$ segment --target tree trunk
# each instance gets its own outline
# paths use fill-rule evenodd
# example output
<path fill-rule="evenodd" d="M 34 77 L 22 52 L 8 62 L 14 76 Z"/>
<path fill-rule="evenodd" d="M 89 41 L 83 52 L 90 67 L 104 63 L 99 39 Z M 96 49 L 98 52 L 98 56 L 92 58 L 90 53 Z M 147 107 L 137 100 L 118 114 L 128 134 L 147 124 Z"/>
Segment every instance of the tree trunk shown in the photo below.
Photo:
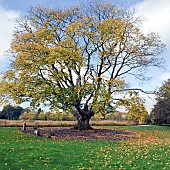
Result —
<path fill-rule="evenodd" d="M 90 123 L 90 119 L 86 117 L 84 118 L 82 118 L 78 120 L 77 129 L 82 130 L 88 130 L 93 128 L 91 127 L 89 121 Z"/>
<path fill-rule="evenodd" d="M 91 117 L 95 114 L 94 113 L 93 111 L 90 111 L 86 112 L 81 112 L 81 115 L 79 112 L 76 116 L 74 115 L 77 119 L 77 123 L 74 128 L 80 130 L 88 130 L 93 128 L 90 126 L 90 121 Z"/>

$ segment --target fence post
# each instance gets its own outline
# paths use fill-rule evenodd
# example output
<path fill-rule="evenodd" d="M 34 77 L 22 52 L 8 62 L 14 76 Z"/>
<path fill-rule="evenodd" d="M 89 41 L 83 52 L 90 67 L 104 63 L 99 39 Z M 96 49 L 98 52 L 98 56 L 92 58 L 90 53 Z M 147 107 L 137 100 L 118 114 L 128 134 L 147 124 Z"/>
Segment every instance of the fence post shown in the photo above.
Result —
<path fill-rule="evenodd" d="M 23 131 L 27 130 L 26 129 L 26 122 L 23 122 Z"/>

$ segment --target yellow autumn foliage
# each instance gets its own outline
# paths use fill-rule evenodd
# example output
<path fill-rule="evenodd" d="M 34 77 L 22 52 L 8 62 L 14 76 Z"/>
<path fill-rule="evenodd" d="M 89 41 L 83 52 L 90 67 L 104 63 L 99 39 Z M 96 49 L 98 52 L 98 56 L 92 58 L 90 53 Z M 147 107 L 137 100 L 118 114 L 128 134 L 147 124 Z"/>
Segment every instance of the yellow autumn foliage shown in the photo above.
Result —
<path fill-rule="evenodd" d="M 90 119 L 93 115 L 101 112 L 114 98 L 117 93 L 122 93 L 127 86 L 126 77 L 127 74 L 138 77 L 138 68 L 140 76 L 145 76 L 144 68 L 152 66 L 160 66 L 161 60 L 157 55 L 163 52 L 165 46 L 161 41 L 159 36 L 155 33 L 151 33 L 144 35 L 139 28 L 140 20 L 136 19 L 134 13 L 126 9 L 120 9 L 111 3 L 103 3 L 95 2 L 88 6 L 71 7 L 67 9 L 49 9 L 38 6 L 31 9 L 26 17 L 17 19 L 18 26 L 14 32 L 12 42 L 10 47 L 10 51 L 14 58 L 11 69 L 5 73 L 0 82 L 0 102 L 12 101 L 16 103 L 29 102 L 31 106 L 36 107 L 42 104 L 47 105 L 52 109 L 62 109 L 67 111 L 74 108 L 79 112 L 79 118 L 85 117 Z M 129 113 L 134 119 L 144 120 L 145 113 L 143 106 L 137 99 L 131 98 L 132 103 L 125 103 Z M 144 116 L 140 116 L 134 117 L 139 114 Z"/>
<path fill-rule="evenodd" d="M 144 122 L 146 119 L 148 115 L 148 113 L 143 102 L 142 101 L 138 96 L 134 95 L 131 94 L 129 97 L 122 99 L 122 101 L 117 102 L 117 107 L 121 106 L 125 107 L 126 112 L 127 116 L 128 119 L 137 121 L 139 123 L 144 123 Z"/>

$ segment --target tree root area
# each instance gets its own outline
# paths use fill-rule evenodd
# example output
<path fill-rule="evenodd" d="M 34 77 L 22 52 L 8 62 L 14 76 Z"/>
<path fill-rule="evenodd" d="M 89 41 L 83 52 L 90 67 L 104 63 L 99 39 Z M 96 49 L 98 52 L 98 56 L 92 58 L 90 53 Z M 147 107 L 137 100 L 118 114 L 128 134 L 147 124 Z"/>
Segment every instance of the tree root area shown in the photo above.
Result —
<path fill-rule="evenodd" d="M 130 131 L 117 130 L 105 129 L 100 129 L 82 130 L 76 130 L 69 128 L 43 128 L 39 129 L 39 134 L 38 136 L 46 138 L 52 138 L 58 140 L 106 140 L 110 141 L 117 140 L 126 140 L 131 139 L 134 135 L 134 133 L 132 137 L 132 132 Z M 28 129 L 25 131 L 24 132 L 29 134 L 36 135 L 36 131 L 33 129 Z"/>

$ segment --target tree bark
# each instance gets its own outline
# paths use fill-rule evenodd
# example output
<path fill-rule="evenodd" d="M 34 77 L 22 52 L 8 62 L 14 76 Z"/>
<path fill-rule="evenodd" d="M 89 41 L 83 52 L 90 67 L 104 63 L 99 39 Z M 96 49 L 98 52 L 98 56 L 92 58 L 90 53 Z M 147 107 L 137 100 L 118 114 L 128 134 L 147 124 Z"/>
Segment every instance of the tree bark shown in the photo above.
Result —
<path fill-rule="evenodd" d="M 74 115 L 77 119 L 77 124 L 75 125 L 75 129 L 84 130 L 88 130 L 93 128 L 90 126 L 90 120 L 93 115 L 94 117 L 94 113 L 95 112 L 91 111 L 84 110 L 82 108 L 81 112 L 76 113 L 76 117 L 74 113 Z"/>
<path fill-rule="evenodd" d="M 88 130 L 93 128 L 91 127 L 89 121 L 90 123 L 90 119 L 86 118 L 82 118 L 84 119 L 79 119 L 77 125 L 76 124 L 76 129 L 81 130 Z"/>

